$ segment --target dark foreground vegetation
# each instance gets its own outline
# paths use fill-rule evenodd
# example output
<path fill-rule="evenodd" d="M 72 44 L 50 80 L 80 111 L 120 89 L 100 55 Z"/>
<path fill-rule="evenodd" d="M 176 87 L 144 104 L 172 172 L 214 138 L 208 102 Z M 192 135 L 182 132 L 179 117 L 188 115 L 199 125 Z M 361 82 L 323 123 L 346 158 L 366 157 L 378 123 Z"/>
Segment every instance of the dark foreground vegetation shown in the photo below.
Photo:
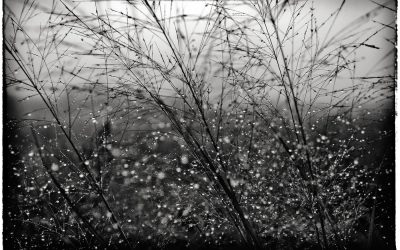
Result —
<path fill-rule="evenodd" d="M 5 249 L 394 249 L 394 106 L 395 2 L 370 3 L 371 8 L 342 27 L 339 21 L 348 8 L 346 0 L 331 8 L 329 14 L 320 16 L 322 6 L 313 1 L 218 1 L 200 2 L 186 13 L 179 3 L 166 1 L 87 2 L 27 1 L 4 1 L 4 92 L 3 244 Z"/>

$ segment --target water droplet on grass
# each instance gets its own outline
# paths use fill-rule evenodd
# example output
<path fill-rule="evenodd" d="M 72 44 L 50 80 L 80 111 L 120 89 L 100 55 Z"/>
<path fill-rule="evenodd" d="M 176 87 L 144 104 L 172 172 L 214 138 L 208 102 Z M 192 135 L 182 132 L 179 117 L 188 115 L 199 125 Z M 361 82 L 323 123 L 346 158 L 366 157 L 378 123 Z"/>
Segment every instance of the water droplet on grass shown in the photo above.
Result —
<path fill-rule="evenodd" d="M 181 159 L 181 163 L 184 164 L 188 164 L 189 161 L 187 156 L 186 155 L 182 155 Z"/>
<path fill-rule="evenodd" d="M 59 170 L 59 167 L 56 163 L 52 163 L 51 168 L 51 170 L 55 172 Z"/>

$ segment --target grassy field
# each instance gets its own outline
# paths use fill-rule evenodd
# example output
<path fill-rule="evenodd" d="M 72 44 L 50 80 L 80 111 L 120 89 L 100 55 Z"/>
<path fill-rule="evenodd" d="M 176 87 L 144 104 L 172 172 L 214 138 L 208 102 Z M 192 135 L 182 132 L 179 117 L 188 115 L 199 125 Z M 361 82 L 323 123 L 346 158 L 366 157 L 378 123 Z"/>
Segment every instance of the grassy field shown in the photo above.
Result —
<path fill-rule="evenodd" d="M 394 249 L 394 152 L 395 24 L 395 2 L 368 2 L 359 10 L 355 0 L 333 3 L 326 1 L 193 1 L 189 3 L 169 1 L 4 1 L 4 100 L 3 237 L 4 249 L 278 249 Z"/>

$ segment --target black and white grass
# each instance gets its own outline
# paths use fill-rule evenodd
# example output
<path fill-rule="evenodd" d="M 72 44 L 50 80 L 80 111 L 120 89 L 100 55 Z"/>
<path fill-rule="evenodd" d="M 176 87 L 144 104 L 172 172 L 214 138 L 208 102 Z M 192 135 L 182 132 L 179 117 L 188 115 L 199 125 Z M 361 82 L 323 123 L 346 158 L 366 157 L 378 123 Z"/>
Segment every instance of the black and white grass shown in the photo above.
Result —
<path fill-rule="evenodd" d="M 3 241 L 4 249 L 371 249 L 394 249 L 394 106 L 396 38 L 396 1 L 331 0 L 165 1 L 137 0 L 133 1 L 5 0 L 3 7 L 3 84 L 4 88 Z"/>

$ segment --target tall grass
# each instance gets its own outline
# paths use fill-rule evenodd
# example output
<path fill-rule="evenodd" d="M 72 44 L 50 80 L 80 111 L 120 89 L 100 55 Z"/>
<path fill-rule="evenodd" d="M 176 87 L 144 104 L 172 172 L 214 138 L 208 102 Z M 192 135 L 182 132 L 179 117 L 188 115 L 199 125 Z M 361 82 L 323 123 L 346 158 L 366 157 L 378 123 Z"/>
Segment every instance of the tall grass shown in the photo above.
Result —
<path fill-rule="evenodd" d="M 360 221 L 368 216 L 367 246 L 393 246 L 393 242 L 377 236 L 377 224 L 387 227 L 386 220 L 378 220 L 378 206 L 382 216 L 392 216 L 385 206 L 391 195 L 376 195 L 391 189 L 377 180 L 392 176 L 391 160 L 384 157 L 393 151 L 390 147 L 383 153 L 369 143 L 383 140 L 391 131 L 379 130 L 383 118 L 375 111 L 382 106 L 390 113 L 395 79 L 392 61 L 394 50 L 394 20 L 381 16 L 394 14 L 393 3 L 374 4 L 374 8 L 339 30 L 336 26 L 347 7 L 345 0 L 321 21 L 316 1 L 217 1 L 196 3 L 204 12 L 178 10 L 180 2 L 144 1 L 109 2 L 110 8 L 103 9 L 104 2 L 83 3 L 52 1 L 50 5 L 32 1 L 5 4 L 5 79 L 7 91 L 22 90 L 22 103 L 40 102 L 38 109 L 16 120 L 14 124 L 28 143 L 16 142 L 10 151 L 19 146 L 18 157 L 25 169 L 15 169 L 24 189 L 19 192 L 26 208 L 18 207 L 10 221 L 22 219 L 22 237 L 8 236 L 10 244 L 49 246 L 49 238 L 63 246 L 133 248 L 148 244 L 167 248 L 180 242 L 187 247 L 228 246 L 237 245 L 260 249 L 305 248 L 315 246 L 325 249 L 344 249 L 360 244 Z M 364 53 L 381 49 L 385 51 L 368 72 L 360 58 Z M 384 40 L 392 45 L 383 48 L 377 46 Z M 25 236 L 33 232 L 35 236 L 31 243 Z M 375 151 L 380 157 L 371 158 Z M 366 126 L 376 124 L 375 130 Z"/>

